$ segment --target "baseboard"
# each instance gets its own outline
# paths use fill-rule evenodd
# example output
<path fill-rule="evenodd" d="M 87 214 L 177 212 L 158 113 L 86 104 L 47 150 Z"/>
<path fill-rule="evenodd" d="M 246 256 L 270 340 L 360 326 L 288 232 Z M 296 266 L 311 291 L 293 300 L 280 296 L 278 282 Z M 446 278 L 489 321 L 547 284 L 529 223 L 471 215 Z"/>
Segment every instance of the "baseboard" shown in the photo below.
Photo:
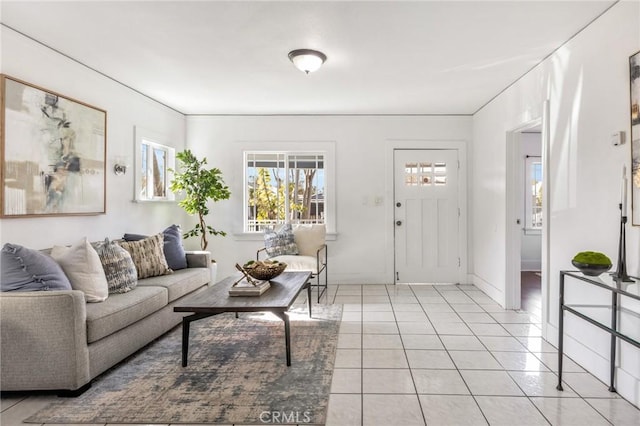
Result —
<path fill-rule="evenodd" d="M 472 283 L 495 301 L 503 307 L 505 306 L 505 296 L 503 291 L 497 288 L 477 275 L 471 275 L 472 279 Z"/>
<path fill-rule="evenodd" d="M 539 260 L 530 260 L 522 259 L 521 264 L 521 270 L 524 271 L 540 271 L 541 269 L 541 261 Z"/>

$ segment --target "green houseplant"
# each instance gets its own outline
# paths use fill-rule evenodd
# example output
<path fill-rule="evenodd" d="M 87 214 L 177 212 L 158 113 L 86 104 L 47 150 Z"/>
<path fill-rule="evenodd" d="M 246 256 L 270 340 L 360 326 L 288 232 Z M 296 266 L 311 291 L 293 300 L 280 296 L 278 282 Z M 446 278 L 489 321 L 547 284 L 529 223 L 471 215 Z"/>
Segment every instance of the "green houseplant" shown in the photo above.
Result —
<path fill-rule="evenodd" d="M 183 238 L 200 236 L 201 250 L 206 250 L 208 245 L 208 235 L 219 235 L 226 236 L 225 232 L 217 230 L 206 224 L 205 219 L 210 211 L 208 205 L 209 201 L 215 202 L 229 198 L 231 194 L 223 179 L 221 171 L 217 168 L 206 169 L 207 159 L 199 160 L 189 149 L 176 153 L 176 158 L 180 161 L 181 167 L 179 172 L 172 170 L 174 176 L 170 184 L 170 189 L 175 193 L 184 193 L 184 198 L 178 203 L 189 215 L 198 215 L 198 221 L 192 229 L 184 233 Z"/>
<path fill-rule="evenodd" d="M 588 251 L 584 251 L 576 254 L 572 260 L 573 265 L 586 275 L 591 276 L 597 276 L 604 272 L 608 271 L 612 265 L 610 258 L 601 252 Z"/>

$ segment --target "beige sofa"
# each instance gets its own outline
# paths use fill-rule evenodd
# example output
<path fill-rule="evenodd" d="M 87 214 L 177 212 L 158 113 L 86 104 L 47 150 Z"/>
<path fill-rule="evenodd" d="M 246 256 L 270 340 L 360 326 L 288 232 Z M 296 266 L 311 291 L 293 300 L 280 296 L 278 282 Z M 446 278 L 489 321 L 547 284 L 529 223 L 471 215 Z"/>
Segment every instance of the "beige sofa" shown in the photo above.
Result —
<path fill-rule="evenodd" d="M 88 388 L 92 379 L 162 335 L 181 322 L 182 315 L 173 312 L 173 306 L 183 297 L 205 289 L 210 281 L 210 258 L 208 252 L 187 252 L 188 268 L 176 271 L 171 274 L 138 280 L 137 287 L 127 293 L 110 295 L 106 301 L 99 303 L 86 303 L 83 293 L 77 290 L 60 291 L 16 292 L 0 294 L 0 387 L 1 391 L 58 390 L 70 395 L 79 394 Z"/>

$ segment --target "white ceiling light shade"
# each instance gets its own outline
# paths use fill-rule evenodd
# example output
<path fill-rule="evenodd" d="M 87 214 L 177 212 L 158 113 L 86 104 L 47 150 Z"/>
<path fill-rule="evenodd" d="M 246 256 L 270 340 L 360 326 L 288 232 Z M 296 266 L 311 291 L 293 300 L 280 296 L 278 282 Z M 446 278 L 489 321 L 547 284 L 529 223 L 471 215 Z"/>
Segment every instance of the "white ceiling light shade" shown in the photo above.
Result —
<path fill-rule="evenodd" d="M 297 68 L 308 74 L 319 69 L 326 60 L 327 59 L 326 55 L 321 52 L 309 49 L 297 49 L 289 52 L 288 57 Z"/>

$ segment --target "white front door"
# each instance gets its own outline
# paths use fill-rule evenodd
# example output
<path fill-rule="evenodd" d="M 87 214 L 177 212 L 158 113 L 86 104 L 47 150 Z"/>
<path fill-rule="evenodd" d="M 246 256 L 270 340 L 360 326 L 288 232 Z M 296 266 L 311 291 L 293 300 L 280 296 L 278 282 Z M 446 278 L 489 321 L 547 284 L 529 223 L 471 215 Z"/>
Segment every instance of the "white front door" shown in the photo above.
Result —
<path fill-rule="evenodd" d="M 458 151 L 454 149 L 440 149 L 408 150 L 396 149 L 394 153 L 394 174 L 395 278 L 397 283 L 458 283 L 460 270 L 459 235 L 458 176 L 459 172 Z"/>

